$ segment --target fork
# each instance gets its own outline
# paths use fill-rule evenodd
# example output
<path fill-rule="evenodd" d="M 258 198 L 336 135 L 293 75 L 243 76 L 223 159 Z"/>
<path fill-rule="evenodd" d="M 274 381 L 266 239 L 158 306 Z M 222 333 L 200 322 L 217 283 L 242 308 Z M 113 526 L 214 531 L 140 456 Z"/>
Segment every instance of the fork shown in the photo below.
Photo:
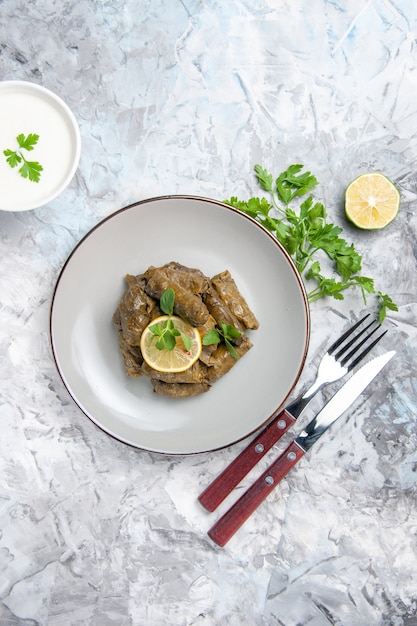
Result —
<path fill-rule="evenodd" d="M 367 314 L 341 335 L 328 349 L 321 359 L 315 381 L 305 392 L 301 394 L 290 404 L 273 414 L 270 422 L 250 443 L 200 495 L 198 499 L 202 506 L 212 513 L 249 472 L 295 422 L 320 389 L 324 386 L 340 379 L 353 369 L 372 349 L 388 331 L 384 331 L 371 342 L 367 344 L 368 341 L 381 326 L 377 321 L 372 321 L 356 333 L 356 331 L 370 315 Z"/>

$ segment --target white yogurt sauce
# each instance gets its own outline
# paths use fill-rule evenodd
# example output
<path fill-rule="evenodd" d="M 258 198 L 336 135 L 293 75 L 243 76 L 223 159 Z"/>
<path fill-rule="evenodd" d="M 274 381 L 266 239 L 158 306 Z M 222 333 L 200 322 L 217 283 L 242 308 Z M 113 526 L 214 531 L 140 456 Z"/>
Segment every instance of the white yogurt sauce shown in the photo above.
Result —
<path fill-rule="evenodd" d="M 0 209 L 17 211 L 44 205 L 61 192 L 69 181 L 68 177 L 73 175 L 78 164 L 77 145 L 77 138 L 72 121 L 58 99 L 48 92 L 43 90 L 32 89 L 27 83 L 20 87 L 3 82 L 4 90 L 0 82 Z M 39 135 L 38 142 L 31 151 L 21 150 L 26 160 L 39 162 L 43 168 L 38 183 L 23 178 L 19 172 L 20 164 L 13 168 L 7 163 L 3 150 L 8 149 L 14 151 L 18 149 L 16 138 L 22 132 L 25 136 L 31 133 Z"/>

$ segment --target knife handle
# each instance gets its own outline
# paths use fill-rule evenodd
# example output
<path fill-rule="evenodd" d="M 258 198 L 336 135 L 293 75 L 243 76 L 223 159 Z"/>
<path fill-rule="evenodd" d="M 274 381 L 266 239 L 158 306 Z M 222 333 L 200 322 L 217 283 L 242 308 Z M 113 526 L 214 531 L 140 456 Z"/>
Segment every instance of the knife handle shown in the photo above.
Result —
<path fill-rule="evenodd" d="M 208 532 L 209 537 L 222 548 L 270 493 L 279 482 L 304 455 L 306 453 L 294 440 L 286 449 L 236 502 L 212 527 Z"/>
<path fill-rule="evenodd" d="M 296 421 L 294 417 L 284 409 L 279 413 L 275 417 L 261 432 L 223 471 L 201 494 L 198 498 L 199 501 L 208 511 L 213 512 L 219 505 L 231 492 L 259 461 Z"/>

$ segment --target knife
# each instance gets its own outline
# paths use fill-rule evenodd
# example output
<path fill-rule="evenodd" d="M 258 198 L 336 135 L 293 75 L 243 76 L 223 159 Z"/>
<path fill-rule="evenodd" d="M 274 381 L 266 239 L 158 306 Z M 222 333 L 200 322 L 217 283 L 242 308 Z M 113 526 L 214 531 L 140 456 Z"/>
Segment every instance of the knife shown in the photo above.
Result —
<path fill-rule="evenodd" d="M 316 415 L 299 435 L 283 452 L 212 527 L 208 532 L 209 537 L 222 548 L 263 501 L 268 496 L 278 483 L 306 453 L 323 434 L 352 404 L 394 355 L 396 351 L 390 351 L 375 358 L 367 363 L 354 374 L 327 403 L 321 411 Z"/>
<path fill-rule="evenodd" d="M 326 354 L 322 357 L 314 384 L 308 388 L 306 392 L 282 409 L 278 409 L 271 417 L 269 422 L 226 468 L 214 479 L 198 497 L 200 504 L 212 513 L 243 479 L 281 438 L 296 421 L 307 407 L 318 390 L 325 384 L 336 381 L 356 366 L 369 351 L 380 341 L 387 331 L 383 332 L 347 366 L 347 359 L 356 354 L 358 350 L 371 335 L 379 328 L 379 324 L 356 346 L 346 359 L 346 363 L 342 366 L 342 370 L 337 369 L 336 375 L 329 375 L 328 362 L 332 363 L 336 360 L 341 368 L 340 358 L 336 359 L 333 354 L 334 350 L 339 347 L 346 338 L 351 336 L 353 331 L 370 315 L 368 314 L 347 331 L 333 344 L 329 348 Z M 363 333 L 373 326 L 374 322 L 372 322 L 347 344 L 346 349 L 352 345 Z M 323 368 L 327 376 L 321 377 L 320 373 Z M 338 354 L 345 354 L 345 349 Z"/>

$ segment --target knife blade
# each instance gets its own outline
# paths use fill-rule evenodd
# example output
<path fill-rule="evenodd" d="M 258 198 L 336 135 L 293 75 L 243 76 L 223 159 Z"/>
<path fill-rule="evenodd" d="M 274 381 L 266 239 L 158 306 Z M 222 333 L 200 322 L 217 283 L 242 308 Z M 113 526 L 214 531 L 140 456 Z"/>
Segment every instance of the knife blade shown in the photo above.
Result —
<path fill-rule="evenodd" d="M 208 532 L 209 537 L 222 548 L 277 485 L 288 473 L 292 468 L 327 430 L 354 402 L 394 355 L 396 351 L 390 351 L 375 358 L 367 363 L 354 374 L 334 395 L 284 451 L 262 474 L 212 527 Z"/>

